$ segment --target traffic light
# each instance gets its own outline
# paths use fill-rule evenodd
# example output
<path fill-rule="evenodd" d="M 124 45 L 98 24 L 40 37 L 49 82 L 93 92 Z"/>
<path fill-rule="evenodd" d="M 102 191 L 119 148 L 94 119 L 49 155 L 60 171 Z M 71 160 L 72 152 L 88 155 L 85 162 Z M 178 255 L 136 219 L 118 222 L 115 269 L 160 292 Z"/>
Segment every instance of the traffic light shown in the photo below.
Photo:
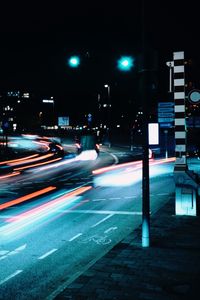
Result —
<path fill-rule="evenodd" d="M 80 58 L 77 56 L 71 56 L 68 61 L 69 66 L 73 68 L 77 68 L 80 64 Z"/>
<path fill-rule="evenodd" d="M 130 56 L 122 56 L 117 62 L 117 66 L 119 70 L 124 71 L 129 71 L 133 68 L 131 67 L 134 67 L 134 58 Z"/>

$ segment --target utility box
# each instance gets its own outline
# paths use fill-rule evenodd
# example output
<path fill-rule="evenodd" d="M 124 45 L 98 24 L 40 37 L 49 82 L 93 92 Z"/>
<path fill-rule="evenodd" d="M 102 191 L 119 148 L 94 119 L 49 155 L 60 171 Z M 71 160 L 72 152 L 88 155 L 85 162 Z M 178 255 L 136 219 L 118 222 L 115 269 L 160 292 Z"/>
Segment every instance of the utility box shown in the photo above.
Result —
<path fill-rule="evenodd" d="M 198 214 L 198 210 L 199 192 L 200 192 L 198 179 L 197 175 L 193 172 L 188 170 L 184 171 L 174 171 L 174 177 L 176 186 L 175 201 L 175 213 L 176 215 L 180 215 L 197 216 Z"/>

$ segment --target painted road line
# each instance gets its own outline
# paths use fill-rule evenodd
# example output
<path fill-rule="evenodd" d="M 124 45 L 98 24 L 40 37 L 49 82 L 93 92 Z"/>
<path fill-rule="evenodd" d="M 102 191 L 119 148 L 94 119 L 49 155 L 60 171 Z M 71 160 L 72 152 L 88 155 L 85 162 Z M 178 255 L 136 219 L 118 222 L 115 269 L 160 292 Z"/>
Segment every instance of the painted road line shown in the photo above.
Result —
<path fill-rule="evenodd" d="M 111 215 L 109 214 L 116 215 L 142 215 L 142 212 L 138 211 L 133 212 L 127 211 L 112 211 L 96 210 L 81 210 L 75 209 L 77 210 L 61 209 L 63 210 L 58 210 L 58 212 L 70 213 L 74 213 L 89 214 L 106 214 Z"/>
<path fill-rule="evenodd" d="M 9 256 L 11 256 L 19 253 L 25 249 L 26 248 L 26 244 L 23 245 L 17 248 L 12 251 L 7 251 L 7 253 L 4 253 L 4 255 L 0 257 L 0 260 L 3 260 Z"/>
<path fill-rule="evenodd" d="M 170 194 L 168 193 L 160 193 L 155 196 L 168 196 Z"/>
<path fill-rule="evenodd" d="M 109 200 L 118 200 L 122 198 L 120 197 L 113 197 L 109 198 Z"/>
<path fill-rule="evenodd" d="M 0 256 L 2 256 L 3 254 L 3 256 L 9 252 L 9 250 L 0 250 Z"/>
<path fill-rule="evenodd" d="M 7 277 L 1 281 L 0 280 L 0 285 L 4 284 L 4 283 L 14 277 L 22 272 L 24 270 L 16 270 L 15 272 Z"/>
<path fill-rule="evenodd" d="M 92 201 L 96 202 L 97 201 L 104 201 L 108 199 L 105 198 L 101 198 L 97 199 L 93 199 Z"/>
<path fill-rule="evenodd" d="M 51 250 L 38 258 L 39 259 L 41 260 L 45 258 L 50 255 L 56 251 L 57 251 L 57 249 L 53 249 Z"/>
<path fill-rule="evenodd" d="M 93 228 L 97 226 L 108 219 L 114 215 L 112 214 L 111 214 L 107 216 L 95 224 L 90 227 Z"/>
<path fill-rule="evenodd" d="M 70 239 L 69 238 L 69 242 L 70 242 L 76 239 L 80 236 L 82 235 L 82 233 L 78 233 L 78 234 L 74 236 Z"/>

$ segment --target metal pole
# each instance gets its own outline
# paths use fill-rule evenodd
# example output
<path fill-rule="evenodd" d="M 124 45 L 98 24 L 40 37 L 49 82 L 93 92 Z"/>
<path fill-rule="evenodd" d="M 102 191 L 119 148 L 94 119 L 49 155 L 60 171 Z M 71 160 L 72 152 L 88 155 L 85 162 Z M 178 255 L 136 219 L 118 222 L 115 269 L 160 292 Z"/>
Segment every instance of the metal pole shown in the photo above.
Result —
<path fill-rule="evenodd" d="M 166 130 L 164 131 L 165 137 L 165 157 L 167 160 L 168 156 L 168 130 Z"/>
<path fill-rule="evenodd" d="M 146 67 L 147 67 L 146 61 L 147 59 L 146 55 L 145 34 L 145 11 L 144 4 L 145 0 L 143 0 L 142 3 L 142 64 L 140 72 L 141 74 L 141 91 L 143 111 L 143 157 L 142 180 L 142 235 L 142 247 L 149 247 L 150 243 L 150 207 L 149 186 L 149 152 L 148 131 L 149 109 L 147 101 L 147 71 Z"/>

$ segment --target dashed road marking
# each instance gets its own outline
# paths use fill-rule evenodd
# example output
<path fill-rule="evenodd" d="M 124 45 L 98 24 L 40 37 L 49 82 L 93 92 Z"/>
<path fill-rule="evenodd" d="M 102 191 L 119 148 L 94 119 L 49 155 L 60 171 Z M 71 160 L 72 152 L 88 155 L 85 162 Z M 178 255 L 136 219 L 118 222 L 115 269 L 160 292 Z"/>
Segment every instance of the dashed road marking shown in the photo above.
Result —
<path fill-rule="evenodd" d="M 98 222 L 91 226 L 91 228 L 93 228 L 97 226 L 109 218 L 113 216 L 113 214 L 111 214 L 107 216 Z"/>
<path fill-rule="evenodd" d="M 17 254 L 24 250 L 26 248 L 27 244 L 25 244 L 17 248 L 12 251 L 8 251 L 3 254 L 4 255 L 0 257 L 0 260 L 3 260 L 10 256 Z"/>
<path fill-rule="evenodd" d="M 97 201 L 104 201 L 108 199 L 105 198 L 101 198 L 97 199 L 93 199 L 92 201 L 96 202 Z"/>
<path fill-rule="evenodd" d="M 9 252 L 9 250 L 0 250 L 0 256 L 2 256 L 3 254 L 3 256 Z"/>
<path fill-rule="evenodd" d="M 4 283 L 14 277 L 22 272 L 24 270 L 16 270 L 15 272 L 4 279 L 0 281 L 0 285 L 4 284 Z"/>
<path fill-rule="evenodd" d="M 80 236 L 82 235 L 82 233 L 78 233 L 78 234 L 74 236 L 70 239 L 69 238 L 69 242 L 70 242 L 76 239 Z"/>
<path fill-rule="evenodd" d="M 43 255 L 38 258 L 40 260 L 44 259 L 45 258 L 50 255 L 56 251 L 57 251 L 57 249 L 53 249 L 49 251 Z"/>

